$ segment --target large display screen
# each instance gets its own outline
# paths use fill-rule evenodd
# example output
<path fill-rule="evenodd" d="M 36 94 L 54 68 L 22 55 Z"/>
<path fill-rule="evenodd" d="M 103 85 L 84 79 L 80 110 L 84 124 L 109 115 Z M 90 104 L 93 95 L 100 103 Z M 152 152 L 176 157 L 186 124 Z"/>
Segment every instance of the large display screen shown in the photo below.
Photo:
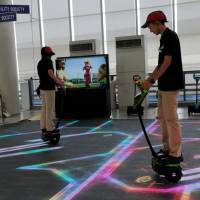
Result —
<path fill-rule="evenodd" d="M 68 88 L 100 88 L 104 89 L 109 88 L 109 74 L 108 55 L 106 54 L 100 54 L 102 55 L 97 55 L 69 57 L 60 57 L 56 59 L 56 73 L 59 78 L 65 81 L 65 87 Z"/>

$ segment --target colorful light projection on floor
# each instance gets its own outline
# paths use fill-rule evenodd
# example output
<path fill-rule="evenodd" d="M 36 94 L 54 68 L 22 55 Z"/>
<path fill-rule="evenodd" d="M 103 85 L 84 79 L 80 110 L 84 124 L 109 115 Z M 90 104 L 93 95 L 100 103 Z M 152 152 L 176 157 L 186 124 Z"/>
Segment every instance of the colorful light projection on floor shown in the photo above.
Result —
<path fill-rule="evenodd" d="M 70 183 L 70 187 L 67 187 L 66 188 L 71 190 L 77 188 L 82 183 L 78 182 L 77 182 L 69 175 L 68 170 L 62 171 L 63 170 L 58 170 L 55 168 L 49 166 L 54 165 L 68 162 L 75 161 L 86 160 L 90 159 L 103 157 L 105 159 L 103 160 L 108 160 L 112 155 L 116 154 L 116 152 L 127 144 L 128 144 L 128 139 L 129 141 L 132 137 L 133 136 L 129 136 L 128 138 L 124 140 L 117 146 L 109 152 L 108 153 L 104 153 L 92 155 L 83 156 L 81 157 L 64 160 L 57 161 L 39 164 L 29 166 L 25 166 L 17 168 L 19 170 L 45 170 L 49 171 L 55 175 L 59 177 L 63 180 L 65 180 L 69 185 Z M 77 137 L 95 134 L 110 135 L 123 135 L 121 136 L 126 137 L 128 136 L 128 134 L 121 131 L 95 131 L 113 122 L 110 120 L 84 133 L 71 135 L 66 135 L 69 137 Z M 62 195 L 59 192 L 58 196 Z M 65 189 L 64 192 L 65 194 Z"/>
<path fill-rule="evenodd" d="M 83 133 L 77 134 L 72 134 L 62 135 L 61 133 L 61 139 L 66 138 L 81 136 L 84 136 L 94 134 L 97 132 L 94 132 L 105 126 L 111 123 L 112 121 L 113 120 L 109 120 L 96 127 L 92 128 L 88 131 Z M 40 139 L 36 139 L 32 140 L 28 140 L 27 142 L 38 142 L 42 140 Z M 62 128 L 63 128 L 67 126 L 62 126 Z M 77 120 L 76 123 L 78 122 Z"/>
<path fill-rule="evenodd" d="M 0 159 L 3 158 L 13 157 L 18 156 L 32 154 L 36 154 L 45 152 L 49 151 L 53 151 L 58 150 L 63 148 L 63 146 L 48 147 L 50 146 L 46 143 L 42 142 L 43 143 L 37 143 L 26 145 L 21 145 L 12 147 L 2 148 L 0 150 Z M 32 149 L 30 150 L 26 150 L 25 152 L 25 149 Z"/>
<path fill-rule="evenodd" d="M 49 146 L 47 142 L 38 142 L 31 144 L 14 146 L 10 147 L 2 148 L 0 150 L 0 158 L 12 157 L 17 156 L 32 154 L 41 153 L 45 152 L 50 151 L 58 150 L 63 148 L 63 146 L 53 147 L 46 147 L 44 146 Z M 96 133 L 94 131 L 99 129 L 111 123 L 112 121 L 113 120 L 108 120 L 96 127 L 91 128 L 88 132 L 80 134 L 66 135 L 66 137 L 76 137 L 82 135 L 92 134 Z M 7 130 L 15 133 L 10 135 L 6 134 L 5 135 L 1 135 L 2 137 L 0 138 L 3 138 L 19 136 L 41 132 L 39 131 L 23 132 L 23 133 L 12 130 Z M 73 125 L 79 122 L 79 120 L 75 120 L 71 122 L 69 122 L 59 127 L 62 129 L 69 126 Z M 125 135 L 125 133 L 121 132 L 114 132 L 114 134 L 118 134 Z M 35 142 L 36 141 L 41 141 L 41 139 L 32 140 Z M 26 149 L 30 149 L 32 150 L 29 150 L 23 151 Z M 10 153 L 10 152 L 14 152 L 15 153 Z M 107 132 L 105 133 L 109 133 L 111 132 Z M 36 148 L 37 149 L 32 149 L 34 148 Z"/>
<path fill-rule="evenodd" d="M 82 182 L 78 181 L 68 182 L 69 185 L 64 188 L 54 196 L 50 199 L 52 200 L 71 199 L 73 198 L 89 185 L 93 182 L 97 180 L 104 179 L 112 174 L 112 172 L 116 170 L 122 163 L 125 160 L 133 153 L 135 149 L 133 147 L 134 143 L 140 138 L 141 138 L 143 134 L 141 131 L 136 137 L 132 135 L 132 136 L 126 134 L 121 132 L 117 132 L 116 134 L 120 134 L 122 133 L 122 135 L 128 137 L 125 139 L 108 153 L 101 155 L 107 157 L 107 162 L 101 165 L 95 173 L 94 173 L 85 180 Z M 48 167 L 53 163 L 43 163 L 43 164 L 31 166 L 26 166 L 18 168 L 19 169 L 25 169 L 34 170 L 34 168 L 38 168 L 36 170 L 46 167 L 50 168 Z M 147 131 L 152 132 L 156 129 L 156 122 L 154 122 L 149 126 L 147 127 Z M 91 133 L 93 130 L 93 134 L 102 126 L 98 126 L 98 127 L 91 130 L 86 133 L 87 134 Z M 79 159 L 86 159 L 98 156 L 101 156 L 99 155 L 95 155 L 91 156 L 86 156 Z M 104 123 L 104 126 L 110 123 L 111 122 L 106 122 L 108 123 Z M 67 160 L 62 160 L 64 161 L 57 161 L 60 162 L 67 162 Z M 76 136 L 81 135 L 82 137 L 82 134 L 76 134 Z M 102 130 L 101 133 L 103 133 Z"/>
<path fill-rule="evenodd" d="M 35 166 L 29 166 L 29 170 L 37 170 L 42 170 L 42 168 L 46 167 L 45 170 L 49 170 L 64 180 L 69 184 L 49 200 L 70 200 L 75 198 L 79 193 L 85 189 L 90 185 L 95 182 L 103 180 L 107 180 L 108 182 L 113 184 L 117 186 L 123 190 L 129 193 L 135 192 L 138 193 L 143 193 L 147 192 L 152 193 L 172 193 L 175 195 L 175 199 L 182 200 L 191 200 L 190 198 L 192 191 L 200 189 L 200 182 L 193 183 L 166 188 L 158 188 L 154 187 L 155 181 L 152 183 L 151 187 L 137 187 L 131 186 L 111 176 L 115 170 L 116 171 L 125 160 L 136 151 L 145 147 L 137 148 L 134 147 L 136 143 L 141 137 L 144 133 L 139 133 L 137 137 L 129 136 L 125 139 L 118 145 L 107 154 L 97 155 L 90 155 L 83 157 L 78 158 L 74 158 L 74 160 L 79 159 L 89 159 L 98 156 L 108 157 L 107 162 L 100 166 L 97 171 L 90 176 L 82 182 L 73 179 L 70 175 L 66 176 L 66 172 L 65 172 L 47 167 L 52 164 L 53 163 L 47 163 Z M 198 167 L 197 169 L 184 170 L 184 176 L 181 180 L 181 182 L 192 180 L 196 177 L 198 180 L 200 171 Z M 147 127 L 147 132 L 153 133 L 158 127 L 156 120 L 151 125 Z M 184 138 L 184 142 L 190 142 L 199 141 L 198 138 Z M 28 169 L 28 165 L 20 168 L 18 169 Z M 60 162 L 71 162 L 69 160 L 57 161 Z M 84 135 L 84 133 L 81 134 Z"/>
<path fill-rule="evenodd" d="M 180 182 L 181 185 L 177 186 L 178 185 L 171 186 L 167 188 L 163 188 L 153 187 L 156 183 L 153 179 L 149 178 L 149 181 L 152 181 L 152 185 L 148 187 L 137 187 L 131 186 L 118 179 L 114 178 L 111 176 L 114 171 L 105 176 L 108 181 L 116 186 L 117 186 L 122 190 L 127 192 L 128 193 L 155 193 L 159 194 L 166 193 L 173 193 L 174 195 L 174 200 L 191 200 L 191 196 L 193 191 L 200 191 L 200 180 L 199 182 L 200 176 L 200 168 L 194 168 L 190 169 L 184 170 L 183 171 L 184 176 L 182 178 Z M 194 142 L 199 142 L 199 138 L 183 138 L 183 143 L 190 143 L 194 144 Z M 137 150 L 141 150 L 147 148 L 148 148 L 148 146 L 146 147 L 138 147 Z M 197 159 L 199 158 L 197 154 L 194 158 Z M 195 180 L 197 180 L 197 182 L 193 183 Z M 158 146 L 160 145 L 156 145 L 154 146 Z M 185 181 L 189 181 L 189 183 L 187 182 Z M 156 134 L 151 134 L 154 135 Z"/>
<path fill-rule="evenodd" d="M 2 148 L 0 150 L 0 159 L 3 158 L 19 156 L 31 154 L 35 154 L 52 151 L 58 150 L 63 148 L 63 146 L 49 147 L 48 143 L 44 142 L 39 142 L 31 144 L 14 146 Z M 9 130 L 9 129 L 5 131 L 14 132 L 13 134 L 6 134 L 0 135 L 0 138 L 3 139 L 9 137 L 13 137 L 26 135 L 31 134 L 39 133 L 40 131 L 22 132 L 18 132 L 13 130 Z M 65 124 L 60 128 L 62 128 L 75 124 L 79 122 L 79 120 L 75 120 L 73 121 Z M 27 150 L 27 149 L 31 149 L 32 150 Z M 41 139 L 38 140 L 41 141 Z"/>
<path fill-rule="evenodd" d="M 128 193 L 149 193 L 166 194 L 171 193 L 175 195 L 178 194 L 179 194 L 180 198 L 173 198 L 176 200 L 176 199 L 181 200 L 192 200 L 191 197 L 192 192 L 196 190 L 200 190 L 200 182 L 177 186 L 172 186 L 169 188 L 165 188 L 147 187 L 137 187 L 131 186 L 119 180 L 112 177 L 107 177 L 107 180 L 111 183 L 117 186 Z M 190 178 L 192 178 L 191 176 Z"/>
<path fill-rule="evenodd" d="M 13 137 L 27 135 L 37 133 L 41 133 L 40 129 L 39 131 L 22 132 L 18 132 L 14 130 L 8 129 L 4 130 L 7 132 L 12 132 L 12 134 L 2 134 L 0 135 L 0 139 L 8 138 L 9 137 Z M 79 120 L 75 120 L 71 122 L 69 122 L 59 127 L 59 129 L 62 129 L 68 126 L 70 126 L 79 122 Z M 38 140 L 34 140 L 36 141 L 34 142 L 41 141 L 41 139 L 36 139 Z"/>

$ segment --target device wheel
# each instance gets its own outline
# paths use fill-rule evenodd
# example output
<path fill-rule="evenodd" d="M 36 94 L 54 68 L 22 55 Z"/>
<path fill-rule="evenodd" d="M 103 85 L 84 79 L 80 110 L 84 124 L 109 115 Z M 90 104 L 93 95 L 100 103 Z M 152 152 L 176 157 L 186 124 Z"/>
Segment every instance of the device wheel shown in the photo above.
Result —
<path fill-rule="evenodd" d="M 152 169 L 156 172 L 157 172 L 156 167 L 156 159 L 154 158 L 152 158 L 151 165 L 152 165 Z"/>
<path fill-rule="evenodd" d="M 46 133 L 42 133 L 41 135 L 41 139 L 45 142 L 49 140 L 49 135 Z"/>
<path fill-rule="evenodd" d="M 180 169 L 181 170 L 177 170 L 171 171 L 169 170 L 165 175 L 166 180 L 173 183 L 176 183 L 181 179 L 182 175 L 182 170 Z"/>
<path fill-rule="evenodd" d="M 49 139 L 50 143 L 50 144 L 54 145 L 58 144 L 58 143 L 60 139 L 60 134 L 53 134 L 55 135 L 51 135 Z"/>
<path fill-rule="evenodd" d="M 152 168 L 157 174 L 162 175 L 163 175 L 163 169 L 159 163 L 158 162 L 157 158 L 154 158 L 153 156 L 151 164 L 152 166 Z"/>
<path fill-rule="evenodd" d="M 163 170 L 160 166 L 154 165 L 152 165 L 152 169 L 159 175 L 164 175 L 164 171 Z"/>

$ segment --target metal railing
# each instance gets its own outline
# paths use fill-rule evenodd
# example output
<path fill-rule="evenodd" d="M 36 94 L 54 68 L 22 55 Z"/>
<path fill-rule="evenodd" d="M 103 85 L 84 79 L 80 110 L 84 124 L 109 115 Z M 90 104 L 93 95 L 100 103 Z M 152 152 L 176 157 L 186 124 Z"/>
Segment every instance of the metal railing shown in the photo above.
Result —
<path fill-rule="evenodd" d="M 194 100 L 190 100 L 192 99 L 187 97 L 191 96 L 195 96 L 196 94 L 196 83 L 194 79 L 193 78 L 193 74 L 196 73 L 200 73 L 200 70 L 196 70 L 198 71 L 184 71 L 184 78 L 185 86 L 183 90 L 181 90 L 181 95 L 182 97 L 180 102 L 183 103 L 190 103 L 196 101 Z M 34 108 L 34 102 L 39 99 L 38 98 L 36 91 L 36 90 L 39 85 L 39 79 L 32 78 L 28 79 L 29 90 L 30 98 L 30 102 L 31 108 Z M 157 85 L 155 85 L 150 89 L 149 96 L 150 97 L 156 97 L 157 90 Z M 117 96 L 118 98 L 118 88 L 116 84 L 115 95 L 116 102 L 116 107 L 118 107 Z M 110 80 L 116 80 L 116 75 L 110 75 Z M 149 99 L 149 104 L 155 104 L 156 102 L 157 101 L 152 102 Z M 135 90 L 134 83 L 133 85 L 133 90 Z"/>
<path fill-rule="evenodd" d="M 30 102 L 30 107 L 31 109 L 34 108 L 34 102 L 37 98 L 38 100 L 38 97 L 36 91 L 36 90 L 39 85 L 39 79 L 37 79 L 30 77 L 32 78 L 28 79 L 29 94 Z"/>
<path fill-rule="evenodd" d="M 184 88 L 182 89 L 180 94 L 182 95 L 183 99 L 183 100 L 179 102 L 182 103 L 190 103 L 195 101 L 195 99 L 193 100 L 190 99 L 192 98 L 186 98 L 190 96 L 195 96 L 196 94 L 196 82 L 193 77 L 194 74 L 199 73 L 200 73 L 200 70 L 195 70 L 197 71 L 184 71 Z M 150 91 L 149 95 L 152 96 L 156 96 L 158 86 L 156 85 L 154 85 L 150 90 Z"/>
<path fill-rule="evenodd" d="M 4 126 L 4 122 L 5 118 L 4 120 L 3 106 L 3 101 L 1 93 L 0 95 L 0 101 L 1 113 L 1 117 L 2 123 Z"/>

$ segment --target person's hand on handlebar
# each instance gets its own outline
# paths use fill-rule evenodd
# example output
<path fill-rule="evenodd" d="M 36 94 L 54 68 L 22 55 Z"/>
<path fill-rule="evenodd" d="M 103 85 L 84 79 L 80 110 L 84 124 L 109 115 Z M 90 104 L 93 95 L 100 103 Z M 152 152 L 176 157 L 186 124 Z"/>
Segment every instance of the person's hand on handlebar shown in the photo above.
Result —
<path fill-rule="evenodd" d="M 142 87 L 144 90 L 147 89 L 151 88 L 153 84 L 150 82 L 149 81 L 148 79 L 144 81 Z"/>
<path fill-rule="evenodd" d="M 145 89 L 150 89 L 155 82 L 155 79 L 150 76 L 151 77 L 149 77 L 144 81 L 142 86 L 144 90 Z"/>

